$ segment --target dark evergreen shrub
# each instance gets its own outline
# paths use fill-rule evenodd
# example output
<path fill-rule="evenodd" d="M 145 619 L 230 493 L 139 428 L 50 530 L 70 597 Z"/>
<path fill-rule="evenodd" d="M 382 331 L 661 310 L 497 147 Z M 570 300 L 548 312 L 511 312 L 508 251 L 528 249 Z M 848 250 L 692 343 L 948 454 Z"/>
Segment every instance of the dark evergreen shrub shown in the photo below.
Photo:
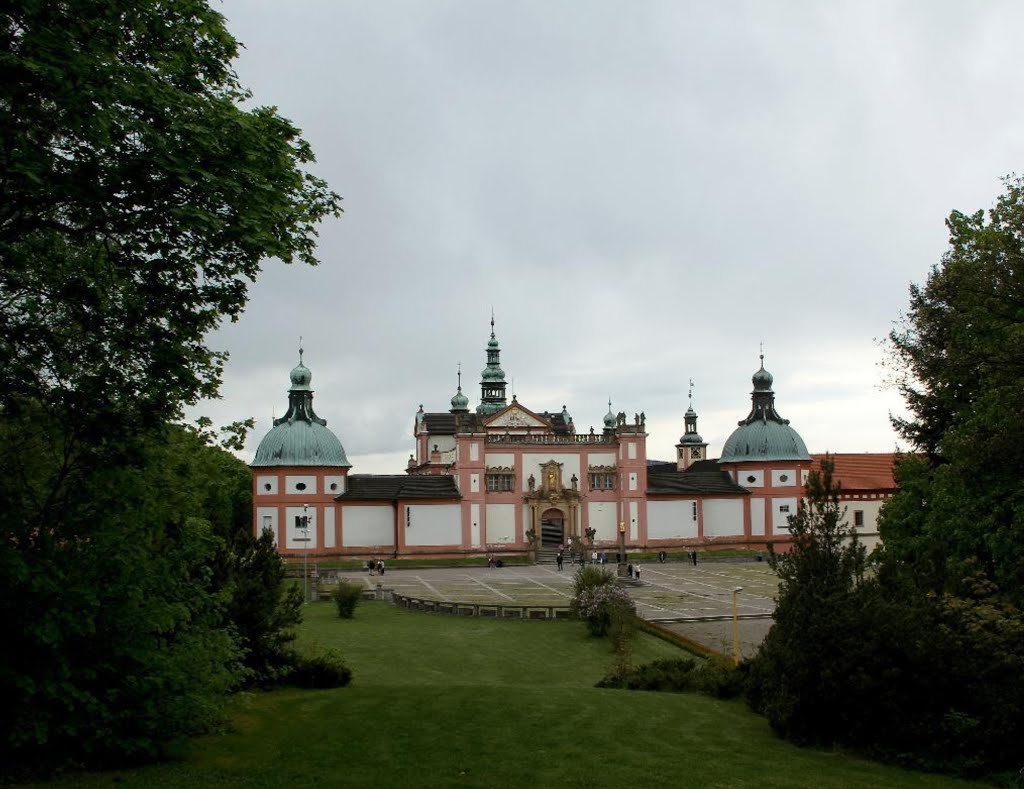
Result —
<path fill-rule="evenodd" d="M 287 684 L 306 689 L 328 689 L 344 687 L 350 683 L 352 676 L 351 670 L 343 661 L 342 657 L 336 650 L 328 649 L 314 656 L 296 656 L 293 667 L 287 678 Z"/>

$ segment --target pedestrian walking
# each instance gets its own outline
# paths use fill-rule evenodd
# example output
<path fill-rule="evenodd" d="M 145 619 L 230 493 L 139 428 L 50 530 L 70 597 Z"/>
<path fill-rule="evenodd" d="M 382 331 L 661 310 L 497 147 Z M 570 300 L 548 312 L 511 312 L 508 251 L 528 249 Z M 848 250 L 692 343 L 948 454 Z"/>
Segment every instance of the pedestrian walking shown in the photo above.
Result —
<path fill-rule="evenodd" d="M 556 555 L 556 563 L 558 571 L 562 571 L 563 567 L 563 553 L 561 549 L 559 549 Z"/>
<path fill-rule="evenodd" d="M 641 569 L 639 564 L 637 564 L 634 568 L 634 575 L 635 579 L 639 581 L 641 576 Z"/>

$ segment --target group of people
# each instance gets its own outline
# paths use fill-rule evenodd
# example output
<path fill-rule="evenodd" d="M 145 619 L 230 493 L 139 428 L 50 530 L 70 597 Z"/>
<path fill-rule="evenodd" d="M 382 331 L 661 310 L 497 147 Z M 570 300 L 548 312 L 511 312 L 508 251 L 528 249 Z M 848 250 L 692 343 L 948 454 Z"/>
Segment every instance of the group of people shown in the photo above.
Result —
<path fill-rule="evenodd" d="M 381 559 L 374 560 L 369 558 L 366 563 L 367 570 L 369 575 L 377 574 L 383 576 L 385 571 L 384 561 Z"/>
<path fill-rule="evenodd" d="M 641 568 L 639 564 L 628 564 L 627 569 L 628 574 L 630 578 L 639 581 L 641 577 Z"/>
<path fill-rule="evenodd" d="M 487 565 L 489 569 L 500 568 L 503 566 L 503 561 L 497 558 L 492 554 L 488 554 L 487 561 Z"/>

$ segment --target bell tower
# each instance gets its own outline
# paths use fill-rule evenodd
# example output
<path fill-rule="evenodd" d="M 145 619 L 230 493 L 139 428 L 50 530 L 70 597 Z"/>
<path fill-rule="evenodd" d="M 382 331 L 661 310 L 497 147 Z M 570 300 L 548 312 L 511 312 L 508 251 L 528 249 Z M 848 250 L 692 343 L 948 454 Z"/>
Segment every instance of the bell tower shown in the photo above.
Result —
<path fill-rule="evenodd" d="M 697 431 L 697 415 L 692 406 L 692 393 L 693 383 L 691 379 L 688 394 L 689 405 L 684 417 L 684 433 L 677 445 L 677 469 L 681 471 L 686 470 L 695 462 L 705 460 L 706 456 L 707 445 Z"/>

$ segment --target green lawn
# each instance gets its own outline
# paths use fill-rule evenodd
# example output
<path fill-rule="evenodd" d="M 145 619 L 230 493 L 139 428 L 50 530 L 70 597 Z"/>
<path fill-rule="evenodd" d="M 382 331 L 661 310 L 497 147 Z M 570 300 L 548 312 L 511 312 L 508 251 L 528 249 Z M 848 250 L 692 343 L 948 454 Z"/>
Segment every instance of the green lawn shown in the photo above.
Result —
<path fill-rule="evenodd" d="M 737 702 L 720 702 L 692 694 L 633 693 L 592 687 L 613 663 L 607 641 L 588 638 L 581 624 L 558 621 L 496 621 L 407 612 L 382 603 L 361 603 L 353 620 L 338 620 L 330 604 L 308 605 L 302 642 L 340 648 L 356 675 L 351 687 L 334 691 L 282 691 L 242 696 L 234 706 L 230 732 L 197 739 L 180 761 L 152 767 L 68 778 L 64 786 L 173 787 L 210 786 L 264 787 L 343 786 L 376 787 L 783 787 L 965 787 L 970 783 L 898 770 L 831 752 L 796 748 L 774 737 L 765 722 Z M 682 654 L 670 644 L 640 635 L 634 652 L 637 662 Z"/>

